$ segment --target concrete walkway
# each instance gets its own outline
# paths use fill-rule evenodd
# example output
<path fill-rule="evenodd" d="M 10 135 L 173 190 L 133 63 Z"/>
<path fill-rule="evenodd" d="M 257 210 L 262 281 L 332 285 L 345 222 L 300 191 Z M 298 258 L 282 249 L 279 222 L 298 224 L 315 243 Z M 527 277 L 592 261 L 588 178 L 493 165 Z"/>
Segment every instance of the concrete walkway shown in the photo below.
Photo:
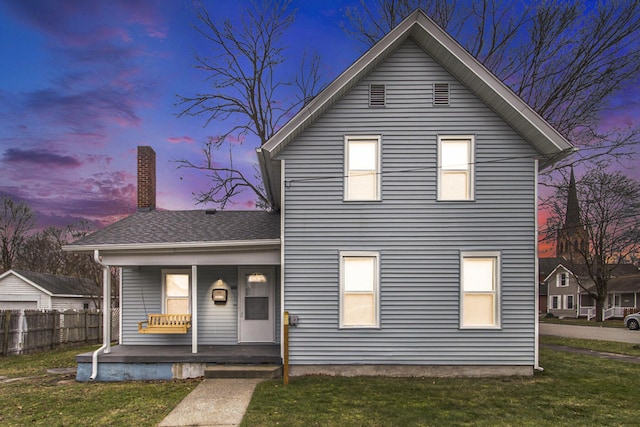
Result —
<path fill-rule="evenodd" d="M 264 379 L 205 379 L 189 394 L 180 403 L 164 420 L 160 422 L 159 427 L 195 426 L 206 427 L 231 427 L 240 425 L 256 385 Z"/>
<path fill-rule="evenodd" d="M 625 328 L 615 328 L 583 326 L 565 325 L 546 323 L 540 322 L 539 327 L 540 335 L 550 335 L 569 338 L 577 338 L 621 342 L 627 343 L 640 344 L 640 331 L 632 331 Z"/>

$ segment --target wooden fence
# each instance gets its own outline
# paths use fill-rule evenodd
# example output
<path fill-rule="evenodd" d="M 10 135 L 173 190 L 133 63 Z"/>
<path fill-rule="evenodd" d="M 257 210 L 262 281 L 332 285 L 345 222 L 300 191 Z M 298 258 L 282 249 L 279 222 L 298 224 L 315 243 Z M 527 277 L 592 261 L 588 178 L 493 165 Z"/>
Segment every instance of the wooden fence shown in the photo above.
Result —
<path fill-rule="evenodd" d="M 101 311 L 69 311 L 61 312 L 54 310 L 9 310 L 0 312 L 0 355 L 22 354 L 43 351 L 63 347 L 82 346 L 80 345 L 102 343 L 103 324 Z M 112 339 L 117 340 L 119 333 L 119 309 L 113 309 L 111 314 L 112 326 Z"/>

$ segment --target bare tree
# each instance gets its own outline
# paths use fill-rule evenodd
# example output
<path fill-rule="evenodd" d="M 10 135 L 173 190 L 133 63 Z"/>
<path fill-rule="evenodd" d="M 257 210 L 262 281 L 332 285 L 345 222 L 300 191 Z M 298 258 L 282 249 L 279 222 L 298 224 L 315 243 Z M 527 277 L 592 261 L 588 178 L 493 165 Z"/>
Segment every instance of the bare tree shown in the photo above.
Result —
<path fill-rule="evenodd" d="M 609 173 L 595 168 L 575 184 L 580 202 L 580 221 L 588 237 L 588 245 L 568 245 L 572 256 L 567 261 L 569 269 L 575 272 L 584 271 L 589 279 L 586 283 L 582 281 L 580 275 L 576 274 L 579 286 L 596 301 L 596 319 L 602 322 L 602 312 L 608 291 L 608 285 L 618 266 L 625 263 L 631 263 L 637 258 L 640 251 L 640 182 L 627 177 L 620 173 Z M 561 228 L 567 201 L 566 188 L 558 191 L 555 201 L 553 215 L 549 220 L 547 234 L 555 236 Z"/>
<path fill-rule="evenodd" d="M 179 116 L 205 116 L 205 125 L 215 122 L 218 127 L 226 126 L 225 130 L 205 143 L 202 149 L 204 161 L 198 162 L 183 159 L 177 161 L 179 168 L 189 168 L 207 172 L 213 184 L 209 190 L 194 194 L 198 202 L 213 202 L 224 208 L 226 203 L 245 189 L 253 191 L 257 197 L 259 206 L 270 208 L 270 203 L 254 174 L 248 175 L 233 165 L 233 138 L 237 141 L 253 140 L 257 147 L 267 141 L 284 122 L 315 94 L 320 80 L 318 70 L 319 57 L 315 55 L 304 55 L 302 59 L 301 72 L 293 76 L 287 71 L 293 68 L 284 54 L 283 39 L 294 19 L 294 13 L 290 7 L 290 0 L 264 0 L 246 9 L 238 20 L 225 19 L 215 22 L 203 6 L 196 11 L 199 24 L 193 26 L 197 32 L 209 42 L 211 55 L 195 54 L 197 67 L 207 73 L 210 91 L 199 93 L 193 96 L 179 96 L 179 105 L 183 108 Z M 298 95 L 292 98 L 290 94 L 293 88 Z"/>
<path fill-rule="evenodd" d="M 0 197 L 0 254 L 3 272 L 12 268 L 22 245 L 35 224 L 35 219 L 32 211 L 30 207 L 22 202 L 17 203 L 12 199 L 8 197 Z"/>
<path fill-rule="evenodd" d="M 25 238 L 14 261 L 14 267 L 35 272 L 70 277 L 89 279 L 96 286 L 88 286 L 84 289 L 87 295 L 91 296 L 96 307 L 101 307 L 102 269 L 100 265 L 94 262 L 92 255 L 62 251 L 62 247 L 77 239 L 90 233 L 93 229 L 88 222 L 82 221 L 65 227 L 48 227 Z M 116 269 L 111 269 L 112 283 L 117 284 L 118 276 Z M 114 300 L 117 298 L 118 285 L 112 287 Z"/>
<path fill-rule="evenodd" d="M 612 130 L 605 133 L 598 128 L 600 114 L 609 107 L 614 96 L 637 83 L 640 76 L 640 11 L 640 0 L 612 0 L 595 4 L 577 0 L 522 3 L 498 0 L 478 0 L 471 2 L 452 2 L 445 0 L 378 0 L 374 3 L 362 0 L 360 8 L 347 9 L 345 30 L 367 47 L 373 44 L 416 8 L 421 8 L 473 55 L 558 130 L 577 144 L 585 147 L 584 154 L 567 161 L 605 161 L 634 154 L 632 147 L 640 142 L 640 132 L 637 128 Z"/>

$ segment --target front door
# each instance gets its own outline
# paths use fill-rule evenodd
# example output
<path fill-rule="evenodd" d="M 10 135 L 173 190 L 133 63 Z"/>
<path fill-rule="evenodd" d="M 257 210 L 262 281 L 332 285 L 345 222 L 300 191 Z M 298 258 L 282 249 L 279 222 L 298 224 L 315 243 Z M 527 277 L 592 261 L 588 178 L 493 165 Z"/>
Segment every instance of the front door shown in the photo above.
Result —
<path fill-rule="evenodd" d="M 239 275 L 238 328 L 239 342 L 271 343 L 275 341 L 275 315 L 274 268 L 239 268 Z"/>

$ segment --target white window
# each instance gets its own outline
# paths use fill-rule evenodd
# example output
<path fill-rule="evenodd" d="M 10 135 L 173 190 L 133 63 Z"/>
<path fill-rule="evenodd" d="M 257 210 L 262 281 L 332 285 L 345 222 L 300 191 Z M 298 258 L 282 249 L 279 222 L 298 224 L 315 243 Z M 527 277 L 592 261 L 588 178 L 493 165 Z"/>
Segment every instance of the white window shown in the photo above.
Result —
<path fill-rule="evenodd" d="M 380 146 L 381 140 L 380 136 L 345 136 L 345 189 L 344 200 L 352 201 L 380 200 Z"/>
<path fill-rule="evenodd" d="M 560 296 L 556 295 L 552 296 L 551 297 L 551 309 L 560 309 Z"/>
<path fill-rule="evenodd" d="M 461 328 L 498 328 L 500 324 L 499 307 L 499 253 L 478 253 L 468 252 L 461 255 Z"/>
<path fill-rule="evenodd" d="M 575 308 L 574 303 L 574 295 L 566 295 L 565 298 L 565 309 L 569 309 L 570 310 Z"/>
<path fill-rule="evenodd" d="M 556 277 L 557 283 L 557 287 L 565 287 L 569 285 L 568 282 L 568 277 L 567 273 L 559 273 Z"/>
<path fill-rule="evenodd" d="M 379 323 L 379 254 L 370 252 L 340 252 L 340 327 L 378 327 Z"/>
<path fill-rule="evenodd" d="M 163 314 L 190 314 L 190 300 L 189 296 L 190 282 L 190 270 L 163 270 Z"/>
<path fill-rule="evenodd" d="M 474 168 L 474 136 L 438 136 L 438 200 L 473 200 L 474 196 L 473 180 Z"/>

